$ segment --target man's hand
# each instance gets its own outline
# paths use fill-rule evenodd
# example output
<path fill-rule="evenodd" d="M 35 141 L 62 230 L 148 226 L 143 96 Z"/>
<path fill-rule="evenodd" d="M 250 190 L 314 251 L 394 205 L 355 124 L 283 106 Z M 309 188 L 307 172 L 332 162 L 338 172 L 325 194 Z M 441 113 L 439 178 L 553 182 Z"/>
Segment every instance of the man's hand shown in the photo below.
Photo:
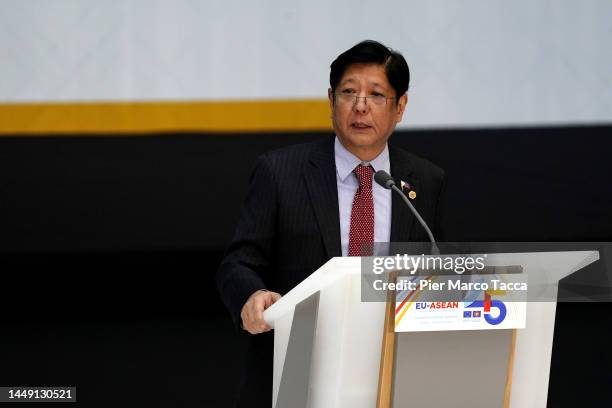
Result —
<path fill-rule="evenodd" d="M 243 328 L 251 334 L 257 334 L 266 332 L 272 329 L 272 327 L 266 323 L 263 317 L 263 311 L 269 307 L 279 299 L 281 298 L 281 295 L 275 292 L 260 290 L 258 290 L 251 295 L 247 300 L 241 311 L 240 317 L 241 316 Z"/>

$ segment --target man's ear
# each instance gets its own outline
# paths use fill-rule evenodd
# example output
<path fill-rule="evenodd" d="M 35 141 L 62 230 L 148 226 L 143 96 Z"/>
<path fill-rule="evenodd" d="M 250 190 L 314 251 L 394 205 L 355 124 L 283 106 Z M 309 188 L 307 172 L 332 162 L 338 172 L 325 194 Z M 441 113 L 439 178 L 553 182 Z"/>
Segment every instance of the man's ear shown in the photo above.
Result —
<path fill-rule="evenodd" d="M 404 93 L 399 99 L 398 106 L 397 105 L 398 111 L 398 113 L 404 114 L 403 113 L 406 107 L 408 100 L 408 93 Z"/>
<path fill-rule="evenodd" d="M 330 111 L 330 117 L 334 116 L 333 115 L 334 107 L 334 101 L 335 103 L 333 91 L 331 88 L 328 88 L 328 96 Z"/>
<path fill-rule="evenodd" d="M 402 119 L 408 100 L 408 94 L 406 93 L 399 98 L 396 108 L 397 110 L 397 118 L 396 122 L 399 123 Z"/>

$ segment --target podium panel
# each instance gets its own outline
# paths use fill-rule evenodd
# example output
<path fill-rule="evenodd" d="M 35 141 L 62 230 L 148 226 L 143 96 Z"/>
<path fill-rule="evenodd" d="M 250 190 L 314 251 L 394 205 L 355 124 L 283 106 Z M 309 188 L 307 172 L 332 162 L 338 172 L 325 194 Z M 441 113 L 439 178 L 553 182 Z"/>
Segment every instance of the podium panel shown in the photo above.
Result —
<path fill-rule="evenodd" d="M 514 329 L 471 331 L 450 331 L 441 336 L 439 332 L 397 333 L 395 357 L 396 361 L 393 384 L 393 408 L 450 408 L 463 407 L 478 408 L 505 407 L 506 386 L 508 377 L 508 366 L 513 348 L 512 340 Z"/>

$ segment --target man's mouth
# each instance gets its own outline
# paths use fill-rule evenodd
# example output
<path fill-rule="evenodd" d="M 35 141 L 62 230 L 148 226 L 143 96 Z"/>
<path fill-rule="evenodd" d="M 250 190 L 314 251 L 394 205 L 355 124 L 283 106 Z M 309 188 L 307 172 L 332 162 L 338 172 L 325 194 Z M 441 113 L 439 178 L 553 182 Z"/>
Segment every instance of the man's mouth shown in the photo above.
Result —
<path fill-rule="evenodd" d="M 371 127 L 371 126 L 365 123 L 361 122 L 355 122 L 351 124 L 351 128 L 352 127 L 356 129 L 367 129 Z"/>

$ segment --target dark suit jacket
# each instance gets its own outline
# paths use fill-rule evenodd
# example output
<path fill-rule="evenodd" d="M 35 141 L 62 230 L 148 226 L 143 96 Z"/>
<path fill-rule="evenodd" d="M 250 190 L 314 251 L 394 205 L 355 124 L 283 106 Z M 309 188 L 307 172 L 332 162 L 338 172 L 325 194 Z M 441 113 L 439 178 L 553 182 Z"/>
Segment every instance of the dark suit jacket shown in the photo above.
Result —
<path fill-rule="evenodd" d="M 237 326 L 240 326 L 240 311 L 249 296 L 258 289 L 266 289 L 285 294 L 331 258 L 341 255 L 341 245 L 334 149 L 334 137 L 325 140 L 289 147 L 265 154 L 258 159 L 251 178 L 246 200 L 243 206 L 235 235 L 228 248 L 217 274 L 217 287 Z M 429 162 L 405 151 L 389 146 L 391 175 L 396 179 L 409 182 L 418 194 L 413 204 L 436 235 L 438 229 L 440 199 L 444 184 L 444 172 Z M 251 337 L 243 396 L 252 408 L 255 399 L 264 399 L 262 406 L 271 407 L 272 335 L 268 333 Z M 428 241 L 426 233 L 398 195 L 393 193 L 392 203 L 391 242 Z"/>

